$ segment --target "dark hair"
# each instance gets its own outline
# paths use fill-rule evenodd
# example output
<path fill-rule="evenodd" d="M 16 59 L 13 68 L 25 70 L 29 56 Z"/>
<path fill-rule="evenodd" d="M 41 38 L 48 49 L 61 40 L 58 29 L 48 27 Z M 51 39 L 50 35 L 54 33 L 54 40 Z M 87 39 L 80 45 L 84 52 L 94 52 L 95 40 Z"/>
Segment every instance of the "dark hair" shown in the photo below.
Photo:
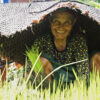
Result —
<path fill-rule="evenodd" d="M 51 13 L 50 14 L 49 20 L 51 23 L 54 18 L 55 18 L 56 14 L 64 12 L 66 12 L 72 15 L 72 19 L 73 21 L 76 17 L 77 20 L 77 16 L 69 10 L 67 8 L 63 7 L 61 8 L 60 8 L 55 11 Z"/>

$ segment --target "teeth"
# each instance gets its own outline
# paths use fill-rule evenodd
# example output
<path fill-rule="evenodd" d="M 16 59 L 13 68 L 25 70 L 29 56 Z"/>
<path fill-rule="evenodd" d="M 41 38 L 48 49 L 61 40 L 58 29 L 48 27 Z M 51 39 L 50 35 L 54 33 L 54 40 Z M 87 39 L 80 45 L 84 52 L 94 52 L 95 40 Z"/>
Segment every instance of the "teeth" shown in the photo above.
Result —
<path fill-rule="evenodd" d="M 57 31 L 57 33 L 64 33 L 64 31 Z"/>

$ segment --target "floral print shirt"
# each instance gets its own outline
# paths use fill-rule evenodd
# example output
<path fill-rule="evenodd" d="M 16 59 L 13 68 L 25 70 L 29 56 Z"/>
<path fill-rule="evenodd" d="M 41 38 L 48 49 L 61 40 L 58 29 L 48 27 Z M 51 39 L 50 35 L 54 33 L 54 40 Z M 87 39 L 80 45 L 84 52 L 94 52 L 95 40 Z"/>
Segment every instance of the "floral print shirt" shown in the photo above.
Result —
<path fill-rule="evenodd" d="M 41 36 L 34 41 L 34 48 L 38 48 L 39 50 L 39 52 L 47 53 L 47 54 L 51 55 L 51 57 L 62 64 L 66 64 L 74 62 L 79 61 L 86 59 L 88 60 L 77 64 L 76 65 L 77 73 L 79 77 L 83 79 L 87 79 L 88 78 L 89 70 L 88 52 L 88 48 L 86 44 L 86 40 L 84 36 L 80 34 L 74 34 L 67 39 L 67 42 L 66 49 L 62 51 L 58 51 L 55 46 L 54 44 L 53 37 L 51 34 L 46 34 L 42 36 Z"/>

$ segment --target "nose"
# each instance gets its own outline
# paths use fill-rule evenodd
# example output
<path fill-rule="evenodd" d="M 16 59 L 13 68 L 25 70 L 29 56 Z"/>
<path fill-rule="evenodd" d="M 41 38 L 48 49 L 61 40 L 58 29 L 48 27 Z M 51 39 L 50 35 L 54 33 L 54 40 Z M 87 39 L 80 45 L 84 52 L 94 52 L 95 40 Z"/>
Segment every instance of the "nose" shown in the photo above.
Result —
<path fill-rule="evenodd" d="M 64 24 L 60 24 L 59 26 L 58 24 L 58 28 L 62 30 L 65 26 Z"/>

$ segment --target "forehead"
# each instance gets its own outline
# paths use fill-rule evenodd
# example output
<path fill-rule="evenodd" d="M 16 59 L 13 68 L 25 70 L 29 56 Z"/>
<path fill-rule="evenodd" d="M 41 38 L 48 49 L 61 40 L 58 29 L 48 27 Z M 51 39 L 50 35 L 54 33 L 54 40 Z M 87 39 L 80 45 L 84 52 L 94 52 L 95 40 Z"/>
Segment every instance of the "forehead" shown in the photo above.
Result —
<path fill-rule="evenodd" d="M 53 16 L 53 19 L 73 19 L 75 17 L 73 15 L 68 12 L 55 12 Z"/>

